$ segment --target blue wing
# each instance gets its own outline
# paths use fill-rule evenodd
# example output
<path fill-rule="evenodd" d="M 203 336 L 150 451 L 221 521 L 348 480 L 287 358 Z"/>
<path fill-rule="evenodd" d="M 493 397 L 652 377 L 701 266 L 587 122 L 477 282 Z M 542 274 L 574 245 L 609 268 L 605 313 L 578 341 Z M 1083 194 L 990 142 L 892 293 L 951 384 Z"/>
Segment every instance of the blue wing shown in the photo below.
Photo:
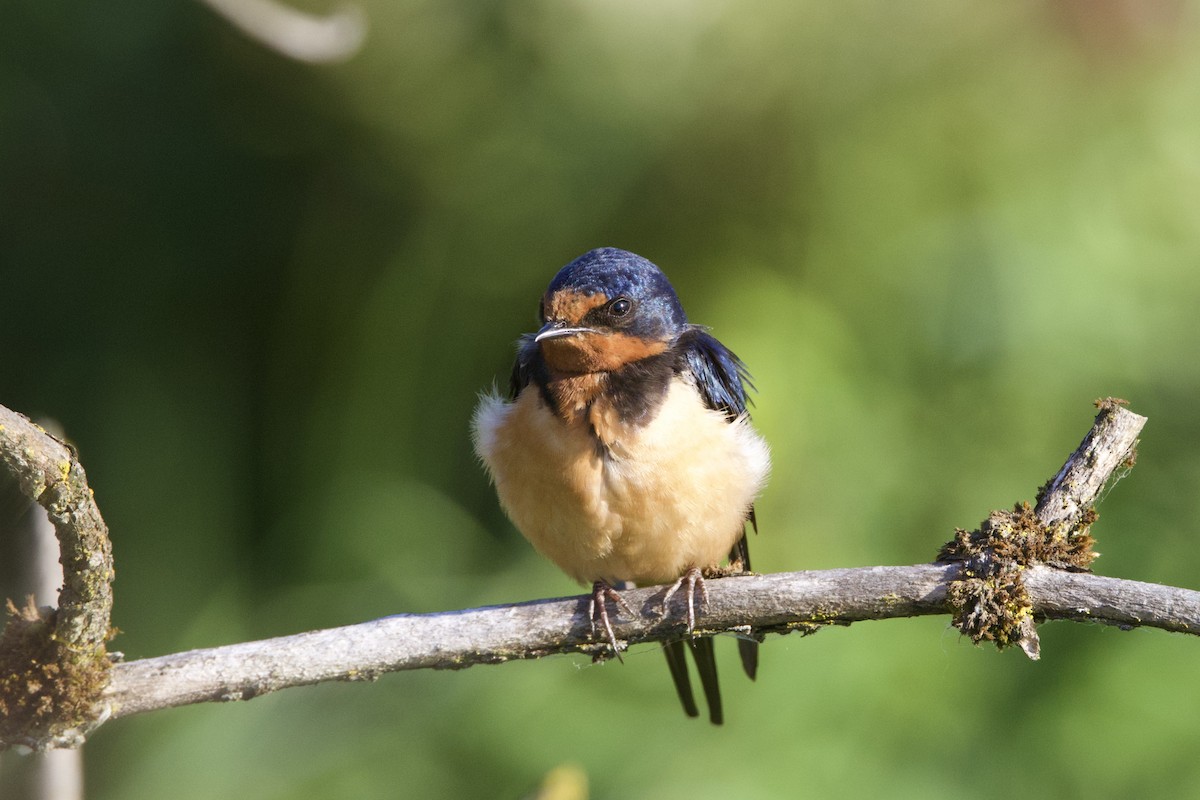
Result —
<path fill-rule="evenodd" d="M 737 356 L 701 327 L 691 326 L 680 339 L 677 346 L 683 357 L 683 368 L 691 373 L 706 405 L 710 408 L 724 412 L 731 420 L 746 412 L 749 402 L 747 391 L 755 389 L 745 365 Z"/>
<path fill-rule="evenodd" d="M 724 412 L 730 421 L 747 412 L 750 401 L 746 392 L 755 388 L 745 365 L 735 354 L 700 327 L 691 325 L 676 344 L 682 355 L 682 368 L 691 373 L 706 405 L 710 408 Z M 756 675 L 758 663 L 758 642 L 738 638 L 739 655 L 745 672 L 753 680 Z M 742 571 L 751 571 L 747 537 L 743 535 L 735 544 L 729 556 L 731 564 L 740 564 Z M 757 533 L 757 523 L 754 509 L 752 505 L 747 515 L 752 527 Z M 700 652 L 695 654 L 702 676 L 705 668 Z"/>

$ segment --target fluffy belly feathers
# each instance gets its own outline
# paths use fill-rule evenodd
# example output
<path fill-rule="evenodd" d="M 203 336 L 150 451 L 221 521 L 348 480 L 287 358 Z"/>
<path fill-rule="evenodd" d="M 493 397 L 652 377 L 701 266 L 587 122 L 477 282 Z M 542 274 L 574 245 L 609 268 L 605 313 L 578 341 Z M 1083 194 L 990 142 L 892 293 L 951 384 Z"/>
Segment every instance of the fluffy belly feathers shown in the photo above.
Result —
<path fill-rule="evenodd" d="M 512 404 L 493 394 L 482 399 L 473 419 L 475 448 L 494 481 L 503 507 L 516 526 L 536 549 L 581 583 L 630 581 L 643 585 L 673 581 L 689 568 L 719 565 L 742 534 L 749 508 L 765 483 L 769 467 L 768 447 L 743 417 L 730 423 L 722 413 L 706 408 L 693 384 L 676 378 L 652 422 L 639 427 L 614 424 L 603 437 L 612 444 L 605 453 L 584 422 L 569 424 L 552 413 L 534 386 L 527 387 Z"/>

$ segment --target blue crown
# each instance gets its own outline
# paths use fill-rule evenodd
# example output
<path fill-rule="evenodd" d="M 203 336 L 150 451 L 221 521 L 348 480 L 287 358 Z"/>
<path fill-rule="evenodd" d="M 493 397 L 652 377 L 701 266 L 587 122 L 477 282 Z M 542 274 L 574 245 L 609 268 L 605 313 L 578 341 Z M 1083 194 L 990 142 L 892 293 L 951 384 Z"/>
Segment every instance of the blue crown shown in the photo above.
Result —
<path fill-rule="evenodd" d="M 576 258 L 559 271 L 548 287 L 548 295 L 564 290 L 571 290 L 590 295 L 600 293 L 612 299 L 622 296 L 635 300 L 641 310 L 640 316 L 646 326 L 644 332 L 650 335 L 678 335 L 687 327 L 687 317 L 669 280 L 655 264 L 636 254 L 618 248 L 606 247 L 592 250 Z"/>

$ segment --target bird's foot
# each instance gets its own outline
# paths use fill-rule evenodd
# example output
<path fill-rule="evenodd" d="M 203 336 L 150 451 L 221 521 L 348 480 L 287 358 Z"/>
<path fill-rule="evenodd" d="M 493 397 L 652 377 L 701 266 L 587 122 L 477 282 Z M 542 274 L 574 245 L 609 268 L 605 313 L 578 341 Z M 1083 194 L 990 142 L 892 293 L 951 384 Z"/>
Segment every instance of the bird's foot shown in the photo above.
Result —
<path fill-rule="evenodd" d="M 666 592 L 663 598 L 661 618 L 665 618 L 669 610 L 669 603 L 671 599 L 681 588 L 685 590 L 686 606 L 687 610 L 686 619 L 686 629 L 689 634 L 695 630 L 696 612 L 696 595 L 699 590 L 700 604 L 703 607 L 708 605 L 708 593 L 703 573 L 699 568 L 693 567 L 687 570 Z"/>
<path fill-rule="evenodd" d="M 592 636 L 596 637 L 598 627 L 602 628 L 615 655 L 619 661 L 623 661 L 618 643 L 611 621 L 607 606 L 610 600 L 618 609 L 625 611 L 630 617 L 636 617 L 636 614 L 613 587 L 603 580 L 594 581 L 589 608 L 589 614 Z"/>

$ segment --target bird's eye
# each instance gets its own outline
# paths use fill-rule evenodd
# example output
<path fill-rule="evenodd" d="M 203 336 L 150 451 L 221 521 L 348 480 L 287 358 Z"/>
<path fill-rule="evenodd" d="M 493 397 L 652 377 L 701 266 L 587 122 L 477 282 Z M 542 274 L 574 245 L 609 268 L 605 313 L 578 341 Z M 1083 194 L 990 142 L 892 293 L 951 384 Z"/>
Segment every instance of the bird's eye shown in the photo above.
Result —
<path fill-rule="evenodd" d="M 539 323 L 545 324 L 545 302 L 544 297 L 539 303 L 538 313 L 537 315 Z"/>
<path fill-rule="evenodd" d="M 627 315 L 632 309 L 632 301 L 624 297 L 620 297 L 609 303 L 609 312 L 615 317 L 622 317 Z"/>

